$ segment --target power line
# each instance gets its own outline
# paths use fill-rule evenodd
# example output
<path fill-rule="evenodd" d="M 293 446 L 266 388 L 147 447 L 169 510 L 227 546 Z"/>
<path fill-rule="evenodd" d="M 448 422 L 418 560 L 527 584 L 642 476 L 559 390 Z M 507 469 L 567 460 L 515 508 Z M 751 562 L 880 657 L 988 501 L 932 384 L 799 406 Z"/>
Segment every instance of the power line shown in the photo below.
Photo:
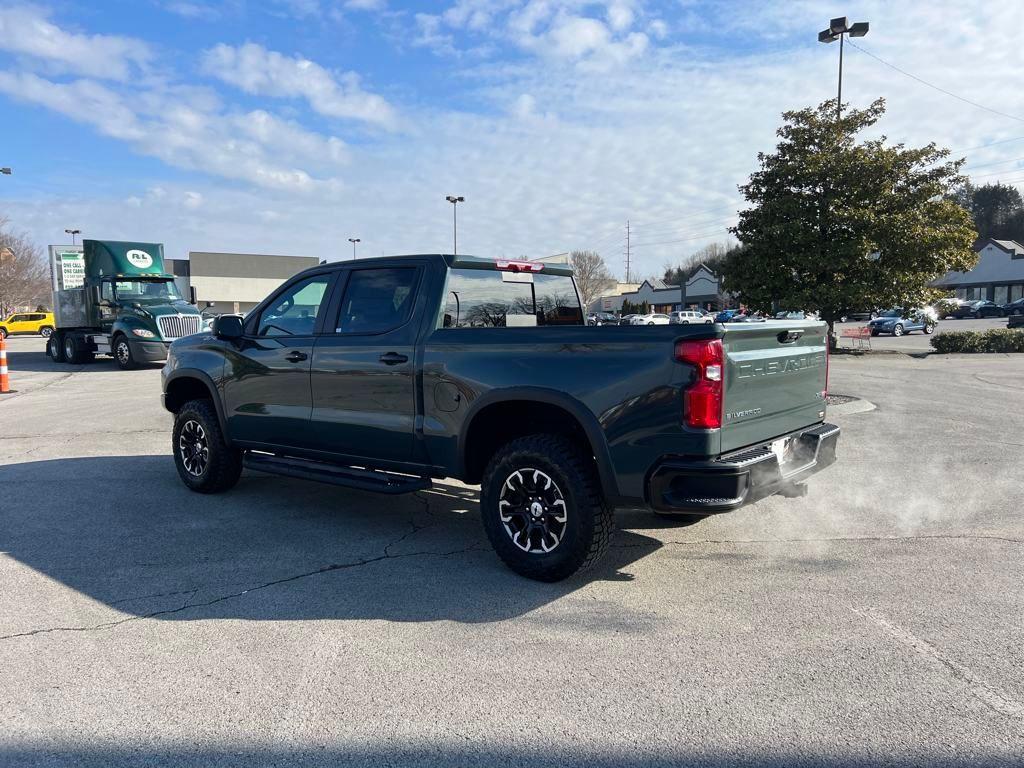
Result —
<path fill-rule="evenodd" d="M 972 165 L 968 162 L 968 168 L 966 172 L 970 175 L 972 168 L 983 168 L 1015 162 L 1024 161 L 1024 157 L 1020 157 L 1013 159 L 993 162 L 976 165 Z"/>
<path fill-rule="evenodd" d="M 927 81 L 911 73 L 904 70 L 874 54 L 862 47 L 855 44 L 851 41 L 848 41 L 849 45 L 871 57 L 888 67 L 930 88 L 975 107 L 997 115 L 1024 123 L 1024 118 L 1013 115 L 991 108 L 968 99 Z"/>
<path fill-rule="evenodd" d="M 1005 139 L 977 146 L 962 149 L 950 150 L 951 154 L 958 154 L 970 151 L 987 148 L 993 146 L 1001 144 L 1024 140 L 1024 136 L 1020 136 L 1007 139 Z"/>
<path fill-rule="evenodd" d="M 701 233 L 695 234 L 689 237 L 670 240 L 657 242 L 643 243 L 638 243 L 631 246 L 634 248 L 646 247 L 651 246 L 666 245 L 690 241 L 712 236 L 722 233 L 725 228 L 724 226 Z"/>

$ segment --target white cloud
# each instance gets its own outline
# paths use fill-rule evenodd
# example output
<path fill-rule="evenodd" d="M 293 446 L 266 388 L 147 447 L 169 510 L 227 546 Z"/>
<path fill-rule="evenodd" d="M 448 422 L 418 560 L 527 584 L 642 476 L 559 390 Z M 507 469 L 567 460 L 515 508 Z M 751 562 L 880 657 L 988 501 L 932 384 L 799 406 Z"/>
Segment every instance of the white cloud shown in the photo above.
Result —
<path fill-rule="evenodd" d="M 334 176 L 320 174 L 338 172 L 349 159 L 342 140 L 307 131 L 294 122 L 282 120 L 260 109 L 245 113 L 221 111 L 216 100 L 199 90 L 178 88 L 123 96 L 105 85 L 85 79 L 62 84 L 28 73 L 0 72 L 0 91 L 14 98 L 46 107 L 74 120 L 91 125 L 101 134 L 125 141 L 138 152 L 161 159 L 170 165 L 271 188 L 288 188 L 299 192 L 338 184 Z"/>
<path fill-rule="evenodd" d="M 355 119 L 388 128 L 393 127 L 396 121 L 395 111 L 387 101 L 378 95 L 363 91 L 358 74 L 349 72 L 336 76 L 316 63 L 299 56 L 291 57 L 253 43 L 247 43 L 238 47 L 220 44 L 206 52 L 202 59 L 203 71 L 250 94 L 278 97 L 304 98 L 316 112 L 329 117 Z"/>
<path fill-rule="evenodd" d="M 346 9 L 366 11 L 381 11 L 386 9 L 387 5 L 386 0 L 346 0 L 344 6 Z"/>
<path fill-rule="evenodd" d="M 47 62 L 52 68 L 92 77 L 123 81 L 145 69 L 152 57 L 149 46 L 137 39 L 113 35 L 95 35 L 77 34 L 63 30 L 49 21 L 44 11 L 28 6 L 0 7 L 0 49 Z"/>
<path fill-rule="evenodd" d="M 207 3 L 199 2 L 191 2 L 186 0 L 167 2 L 164 7 L 168 11 L 187 19 L 192 19 L 210 21 L 217 20 L 220 16 L 220 10 L 216 7 Z"/>

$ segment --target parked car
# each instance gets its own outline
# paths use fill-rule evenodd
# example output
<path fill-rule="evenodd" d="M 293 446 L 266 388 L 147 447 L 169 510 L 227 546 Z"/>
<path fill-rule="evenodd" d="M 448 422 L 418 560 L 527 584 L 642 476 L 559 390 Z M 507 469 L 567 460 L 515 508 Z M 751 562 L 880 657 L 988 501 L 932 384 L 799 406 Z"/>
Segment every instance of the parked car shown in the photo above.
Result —
<path fill-rule="evenodd" d="M 714 321 L 712 317 L 699 311 L 689 310 L 675 311 L 669 313 L 670 324 L 712 324 Z"/>
<path fill-rule="evenodd" d="M 0 321 L 0 337 L 6 338 L 11 335 L 20 334 L 38 334 L 47 339 L 52 333 L 55 326 L 53 313 L 45 312 L 29 312 L 27 313 L 15 313 Z"/>
<path fill-rule="evenodd" d="M 1024 298 L 1021 298 L 1006 304 L 1002 308 L 1006 316 L 1024 315 Z"/>
<path fill-rule="evenodd" d="M 948 319 L 954 317 L 955 310 L 964 305 L 970 303 L 963 299 L 952 297 L 947 297 L 937 301 L 933 306 L 937 319 Z"/>
<path fill-rule="evenodd" d="M 981 300 L 977 300 L 965 304 L 957 308 L 953 313 L 953 317 L 959 319 L 971 318 L 1000 317 L 1004 316 L 1004 311 L 1002 307 L 991 301 Z"/>
<path fill-rule="evenodd" d="M 732 323 L 756 323 L 767 322 L 765 317 L 755 314 L 738 313 L 725 322 Z"/>
<path fill-rule="evenodd" d="M 780 320 L 795 320 L 816 319 L 818 318 L 811 313 L 807 313 L 802 310 L 784 310 L 776 313 L 773 319 Z"/>
<path fill-rule="evenodd" d="M 880 310 L 859 310 L 853 311 L 851 310 L 846 312 L 839 317 L 839 322 L 846 322 L 854 320 L 869 320 L 877 318 L 880 314 Z"/>
<path fill-rule="evenodd" d="M 619 318 L 618 325 L 632 325 L 632 319 L 637 315 L 631 314 L 627 314 Z"/>
<path fill-rule="evenodd" d="M 878 318 L 869 321 L 868 326 L 871 330 L 871 335 L 889 334 L 898 337 L 915 330 L 919 330 L 926 334 L 931 334 L 934 330 L 937 321 L 932 314 L 921 309 L 907 311 L 901 308 L 896 308 L 889 310 L 883 311 Z"/>
<path fill-rule="evenodd" d="M 587 326 L 618 326 L 618 318 L 610 312 L 595 312 L 587 317 Z"/>
<path fill-rule="evenodd" d="M 634 315 L 629 323 L 632 325 L 667 325 L 671 323 L 668 315 L 659 313 L 651 313 L 644 315 Z"/>
<path fill-rule="evenodd" d="M 616 507 L 648 507 L 663 515 L 724 513 L 771 494 L 803 495 L 803 480 L 835 461 L 840 428 L 824 421 L 828 362 L 825 323 L 810 323 L 795 340 L 740 325 L 715 329 L 643 327 L 612 335 L 586 326 L 569 266 L 533 262 L 425 255 L 324 263 L 289 278 L 244 319 L 236 314 L 217 317 L 213 331 L 175 340 L 162 373 L 163 405 L 175 416 L 170 446 L 181 483 L 198 494 L 225 493 L 249 470 L 387 494 L 414 493 L 447 476 L 481 488 L 479 507 L 483 529 L 498 555 L 518 574 L 542 581 L 557 581 L 595 563 L 610 546 Z M 287 515 L 287 510 L 255 504 L 241 515 Z M 196 521 L 214 503 L 196 501 Z M 331 515 L 345 512 L 333 495 Z M 573 326 L 560 322 L 568 313 L 576 317 Z"/>
<path fill-rule="evenodd" d="M 717 323 L 724 323 L 729 321 L 733 317 L 741 313 L 739 309 L 727 309 L 721 311 L 715 315 L 714 320 Z"/>

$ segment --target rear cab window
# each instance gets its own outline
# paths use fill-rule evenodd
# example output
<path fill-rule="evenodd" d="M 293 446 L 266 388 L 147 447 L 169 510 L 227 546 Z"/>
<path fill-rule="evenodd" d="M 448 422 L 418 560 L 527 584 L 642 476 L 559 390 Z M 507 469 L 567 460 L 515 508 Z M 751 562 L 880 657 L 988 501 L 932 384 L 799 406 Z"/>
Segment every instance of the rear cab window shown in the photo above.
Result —
<path fill-rule="evenodd" d="M 471 269 L 455 267 L 449 270 L 446 296 L 438 323 L 439 328 L 531 327 L 557 325 L 584 325 L 583 311 L 572 278 L 567 275 L 507 271 L 487 269 Z"/>

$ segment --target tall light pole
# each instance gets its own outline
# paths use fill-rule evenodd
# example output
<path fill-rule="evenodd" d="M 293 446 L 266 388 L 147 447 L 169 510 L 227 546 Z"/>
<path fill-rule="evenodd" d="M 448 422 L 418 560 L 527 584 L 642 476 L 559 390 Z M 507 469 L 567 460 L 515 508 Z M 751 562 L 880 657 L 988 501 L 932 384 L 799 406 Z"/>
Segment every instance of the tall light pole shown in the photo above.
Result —
<path fill-rule="evenodd" d="M 818 39 L 819 43 L 833 43 L 838 39 L 840 43 L 837 112 L 837 121 L 841 116 L 843 53 L 843 45 L 844 37 L 847 33 L 850 37 L 862 37 L 866 35 L 869 29 L 869 22 L 860 22 L 849 25 L 846 17 L 838 17 L 831 20 L 828 28 L 819 32 Z"/>
<path fill-rule="evenodd" d="M 74 246 L 76 242 L 75 237 L 82 232 L 78 229 L 64 229 L 65 233 L 72 235 L 73 241 Z"/>
<path fill-rule="evenodd" d="M 348 241 L 352 244 L 353 260 L 355 260 L 356 256 L 356 243 L 362 242 L 360 238 L 348 238 Z"/>
<path fill-rule="evenodd" d="M 445 199 L 453 205 L 453 255 L 457 255 L 457 204 L 465 200 L 463 196 L 457 196 L 448 195 Z"/>

